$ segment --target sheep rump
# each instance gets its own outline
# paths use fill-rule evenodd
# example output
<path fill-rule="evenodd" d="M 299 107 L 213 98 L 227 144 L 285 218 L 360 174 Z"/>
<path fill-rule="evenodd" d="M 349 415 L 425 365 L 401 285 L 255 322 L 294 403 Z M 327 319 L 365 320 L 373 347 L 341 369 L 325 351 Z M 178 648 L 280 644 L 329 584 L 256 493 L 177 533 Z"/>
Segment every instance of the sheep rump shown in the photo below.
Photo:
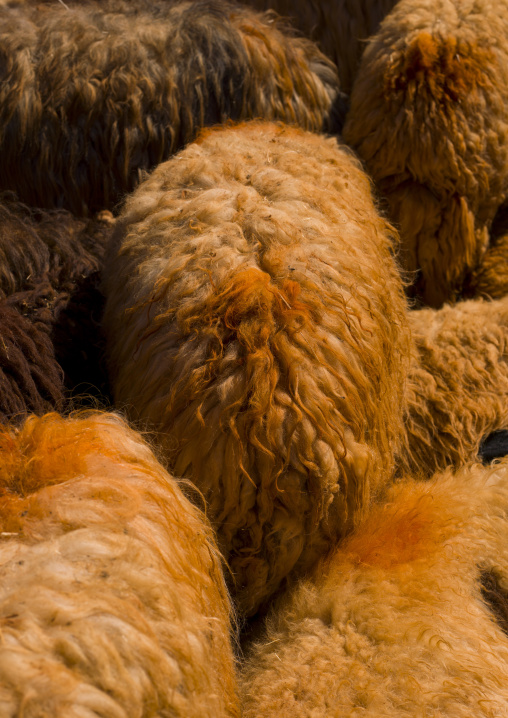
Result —
<path fill-rule="evenodd" d="M 344 129 L 344 139 L 358 152 L 390 206 L 391 216 L 401 232 L 401 260 L 405 268 L 415 273 L 414 293 L 426 304 L 437 307 L 460 296 L 471 272 L 480 264 L 489 242 L 489 229 L 497 210 L 508 196 L 508 146 L 506 142 L 508 94 L 508 4 L 491 0 L 434 0 L 431 4 L 419 0 L 399 0 L 365 50 L 352 93 L 351 106 Z"/>
<path fill-rule="evenodd" d="M 0 647 L 0 714 L 6 718 L 50 716 L 57 718 L 162 716 L 166 717 L 239 716 L 230 638 L 230 609 L 218 555 L 211 532 L 199 511 L 185 499 L 176 482 L 163 470 L 144 441 L 116 415 L 96 413 L 65 419 L 51 413 L 41 418 L 31 417 L 18 429 L 3 428 L 0 433 L 0 523 L 0 613 L 2 640 Z"/>
<path fill-rule="evenodd" d="M 223 551 L 235 577 L 235 595 L 243 612 L 253 614 L 274 593 L 288 574 L 307 570 L 331 544 L 353 528 L 373 493 L 379 490 L 393 469 L 393 451 L 402 438 L 402 408 L 409 343 L 403 286 L 392 254 L 393 230 L 374 210 L 369 181 L 350 152 L 334 140 L 271 123 L 252 123 L 207 133 L 152 174 L 127 201 L 105 266 L 105 328 L 114 400 L 156 431 L 170 470 L 193 481 L 203 493 Z"/>

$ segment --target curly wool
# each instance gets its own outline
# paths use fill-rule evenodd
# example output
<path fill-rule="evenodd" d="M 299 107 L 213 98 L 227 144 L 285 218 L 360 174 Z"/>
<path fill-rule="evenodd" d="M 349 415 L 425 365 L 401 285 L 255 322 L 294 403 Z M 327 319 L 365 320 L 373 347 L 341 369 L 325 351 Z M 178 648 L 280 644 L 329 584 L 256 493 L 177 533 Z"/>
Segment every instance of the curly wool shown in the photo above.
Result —
<path fill-rule="evenodd" d="M 31 209 L 18 201 L 9 193 L 0 194 L 0 296 L 11 309 L 20 315 L 19 328 L 14 329 L 17 339 L 6 338 L 7 342 L 18 342 L 19 351 L 4 348 L 9 370 L 5 380 L 11 386 L 0 395 L 0 413 L 9 418 L 13 413 L 30 413 L 62 408 L 61 402 L 39 402 L 33 387 L 18 385 L 18 370 L 23 373 L 22 364 L 29 361 L 54 382 L 56 369 L 50 369 L 50 364 L 59 366 L 57 373 L 64 372 L 64 383 L 68 390 L 92 389 L 97 393 L 107 393 L 107 380 L 99 358 L 103 349 L 99 326 L 104 299 L 99 289 L 100 278 L 106 243 L 112 231 L 114 222 L 110 212 L 103 212 L 92 220 L 80 220 L 63 210 L 48 211 Z M 21 395 L 14 407 L 6 397 L 5 391 Z M 33 339 L 42 353 L 39 361 L 35 352 L 28 348 Z"/>
<path fill-rule="evenodd" d="M 0 8 L 0 110 L 0 188 L 15 189 L 23 201 L 35 206 L 67 208 L 79 215 L 111 208 L 138 184 L 141 170 L 151 169 L 195 137 L 199 128 L 232 119 L 267 118 L 294 123 L 310 130 L 333 129 L 333 105 L 339 89 L 335 67 L 311 41 L 284 33 L 273 17 L 221 0 L 174 3 L 163 0 L 76 2 L 47 4 L 14 2 Z"/>
<path fill-rule="evenodd" d="M 508 427 L 508 298 L 496 301 L 470 300 L 437 310 L 427 309 L 411 312 L 409 316 L 414 341 L 411 369 L 407 385 L 406 442 L 398 461 L 400 471 L 428 477 L 450 465 L 457 467 L 475 459 L 479 451 L 481 440 L 491 432 Z"/>
<path fill-rule="evenodd" d="M 289 18 L 296 28 L 316 42 L 322 51 L 337 65 L 341 89 L 348 95 L 351 91 L 365 45 L 365 41 L 377 31 L 382 20 L 399 0 L 240 0 L 245 4 L 260 10 L 272 9 L 284 17 Z"/>
<path fill-rule="evenodd" d="M 414 291 L 426 304 L 436 307 L 459 296 L 469 275 L 480 263 L 489 243 L 489 229 L 497 210 L 508 195 L 508 144 L 505 140 L 508 122 L 508 50 L 505 40 L 508 35 L 508 3 L 491 0 L 400 0 L 365 50 L 352 94 L 350 111 L 344 129 L 344 138 L 360 155 L 389 204 L 392 218 L 401 231 L 401 259 L 406 269 L 416 272 Z"/>
<path fill-rule="evenodd" d="M 406 482 L 395 488 L 388 504 L 374 508 L 366 523 L 321 565 L 313 580 L 304 581 L 269 621 L 263 640 L 251 650 L 242 675 L 243 718 L 310 718 L 397 717 L 432 716 L 436 718 L 508 717 L 508 545 L 508 463 L 488 468 L 475 465 L 452 475 L 450 471 L 428 483 Z"/>
<path fill-rule="evenodd" d="M 393 229 L 375 212 L 368 179 L 350 152 L 334 140 L 271 123 L 252 123 L 209 132 L 153 173 L 127 201 L 105 268 L 105 327 L 114 400 L 157 431 L 170 470 L 193 481 L 204 495 L 222 548 L 235 576 L 235 592 L 242 611 L 253 614 L 277 589 L 288 573 L 306 570 L 328 546 L 353 528 L 370 498 L 388 478 L 402 431 L 401 412 L 409 344 L 403 287 L 392 253 Z"/>
<path fill-rule="evenodd" d="M 4 427 L 0 432 L 0 618 L 3 630 L 0 651 L 0 712 L 2 716 L 73 718 L 101 715 L 105 718 L 239 716 L 229 632 L 230 609 L 218 554 L 211 531 L 200 512 L 189 503 L 174 480 L 159 465 L 145 442 L 116 415 L 93 413 L 66 420 L 53 413 L 40 418 L 30 417 L 18 431 Z"/>

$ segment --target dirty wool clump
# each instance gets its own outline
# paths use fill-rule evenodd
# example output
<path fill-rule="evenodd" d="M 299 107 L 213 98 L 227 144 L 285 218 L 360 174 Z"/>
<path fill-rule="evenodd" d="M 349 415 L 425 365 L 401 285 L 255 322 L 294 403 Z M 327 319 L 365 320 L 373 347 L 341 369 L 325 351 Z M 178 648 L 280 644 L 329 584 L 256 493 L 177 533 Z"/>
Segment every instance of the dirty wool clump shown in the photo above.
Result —
<path fill-rule="evenodd" d="M 470 275 L 480 264 L 489 244 L 489 230 L 497 210 L 508 197 L 508 144 L 505 140 L 508 124 L 508 3 L 495 0 L 399 0 L 365 50 L 353 89 L 350 109 L 344 129 L 344 138 L 359 153 L 388 203 L 392 218 L 401 232 L 401 260 L 405 268 L 415 273 L 413 291 L 424 303 L 436 307 L 459 296 Z"/>
<path fill-rule="evenodd" d="M 320 566 L 313 579 L 304 581 L 269 619 L 264 637 L 250 650 L 241 679 L 245 718 L 350 718 L 354 716 L 406 718 L 431 715 L 437 718 L 500 718 L 508 715 L 508 521 L 508 463 L 486 468 L 476 464 L 455 474 L 449 471 L 428 482 L 405 481 L 394 488 L 386 504 L 375 508 L 362 526 Z"/>
<path fill-rule="evenodd" d="M 113 208 L 139 181 L 141 171 L 153 168 L 195 137 L 201 127 L 233 120 L 257 118 L 281 120 L 317 131 L 334 129 L 338 81 L 335 66 L 312 42 L 283 30 L 274 18 L 224 0 L 169 2 L 165 0 L 106 0 L 99 2 L 13 2 L 0 5 L 0 188 L 16 190 L 22 200 L 34 206 L 64 207 L 80 215 Z"/>
<path fill-rule="evenodd" d="M 5 427 L 0 430 L 0 617 L 3 637 L 0 646 L 0 712 L 2 716 L 77 718 L 100 715 L 106 718 L 150 716 L 189 718 L 239 716 L 230 634 L 230 607 L 217 550 L 210 529 L 200 512 L 185 498 L 175 480 L 164 471 L 142 438 L 115 415 L 92 413 L 64 419 L 55 414 L 28 418 L 19 429 Z"/>
<path fill-rule="evenodd" d="M 171 471 L 191 479 L 205 496 L 210 516 L 232 570 L 237 600 L 243 612 L 252 614 L 274 593 L 288 574 L 307 570 L 331 544 L 353 529 L 373 494 L 380 490 L 393 469 L 393 454 L 402 437 L 402 413 L 409 348 L 405 301 L 399 272 L 391 252 L 397 235 L 374 209 L 369 181 L 350 151 L 333 140 L 276 124 L 252 123 L 208 132 L 173 159 L 157 168 L 126 202 L 105 268 L 105 320 L 110 372 L 115 401 L 159 433 L 159 440 Z"/>

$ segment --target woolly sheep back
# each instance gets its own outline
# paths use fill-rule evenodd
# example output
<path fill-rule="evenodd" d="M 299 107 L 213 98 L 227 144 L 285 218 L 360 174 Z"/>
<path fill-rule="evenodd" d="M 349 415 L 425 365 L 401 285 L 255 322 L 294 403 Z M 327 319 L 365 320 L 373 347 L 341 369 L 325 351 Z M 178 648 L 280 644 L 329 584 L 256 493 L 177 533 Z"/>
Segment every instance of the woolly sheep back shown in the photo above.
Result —
<path fill-rule="evenodd" d="M 54 414 L 28 418 L 20 429 L 0 429 L 0 613 L 3 631 L 0 649 L 0 713 L 4 716 L 74 718 L 99 715 L 105 718 L 152 716 L 170 717 L 239 716 L 229 632 L 230 610 L 218 553 L 210 530 L 199 511 L 186 500 L 176 482 L 160 467 L 146 443 L 116 415 L 93 413 L 65 419 Z"/>
<path fill-rule="evenodd" d="M 250 651 L 241 681 L 245 718 L 349 718 L 353 716 L 403 718 L 431 715 L 437 718 L 508 717 L 508 552 L 507 548 L 508 466 L 506 462 L 487 469 L 476 464 L 453 475 L 450 471 L 424 483 L 405 481 L 394 489 L 386 504 L 375 508 L 362 527 L 322 564 L 312 580 L 303 581 L 286 603 L 273 613 L 263 637 Z"/>
<path fill-rule="evenodd" d="M 284 120 L 317 131 L 333 127 L 333 105 L 338 93 L 338 79 L 333 64 L 309 40 L 290 36 L 279 30 L 275 19 L 223 0 L 184 2 L 107 0 L 96 2 L 36 4 L 14 2 L 0 8 L 0 188 L 14 189 L 22 200 L 34 206 L 67 208 L 79 215 L 112 208 L 138 184 L 141 170 L 151 169 L 195 137 L 200 127 L 235 119 L 263 118 Z"/>
<path fill-rule="evenodd" d="M 353 528 L 372 495 L 382 488 L 393 467 L 393 450 L 399 444 L 409 342 L 402 284 L 392 253 L 396 235 L 374 209 L 369 181 L 350 151 L 329 139 L 277 124 L 253 123 L 207 132 L 173 159 L 158 167 L 127 201 L 105 266 L 105 327 L 114 400 L 156 431 L 170 470 L 193 481 L 205 497 L 224 552 L 236 578 L 236 594 L 242 610 L 252 614 L 274 593 L 288 573 L 306 570 L 328 546 Z"/>
<path fill-rule="evenodd" d="M 497 210 L 508 195 L 508 146 L 506 142 L 508 91 L 508 3 L 489 0 L 435 0 L 431 4 L 419 0 L 399 0 L 365 50 L 352 93 L 351 106 L 344 129 L 344 138 L 360 155 L 389 204 L 392 218 L 401 231 L 401 260 L 405 268 L 416 273 L 414 291 L 426 304 L 436 307 L 459 296 L 470 274 L 480 263 L 489 243 L 489 229 Z"/>

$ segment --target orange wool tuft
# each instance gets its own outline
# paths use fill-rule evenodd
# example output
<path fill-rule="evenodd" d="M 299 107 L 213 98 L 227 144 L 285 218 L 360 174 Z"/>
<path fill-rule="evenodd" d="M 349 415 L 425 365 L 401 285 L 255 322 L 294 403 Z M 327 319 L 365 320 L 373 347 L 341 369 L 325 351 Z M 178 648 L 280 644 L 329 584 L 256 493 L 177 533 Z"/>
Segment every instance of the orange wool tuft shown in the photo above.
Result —
<path fill-rule="evenodd" d="M 387 570 L 394 566 L 412 562 L 422 558 L 429 558 L 446 537 L 454 534 L 458 528 L 449 523 L 451 515 L 446 499 L 440 496 L 435 497 L 431 488 L 428 492 L 414 496 L 410 490 L 405 496 L 398 496 L 397 502 L 375 508 L 357 533 L 343 545 L 343 553 L 353 562 L 381 568 Z"/>
<path fill-rule="evenodd" d="M 396 64 L 388 66 L 385 72 L 385 97 L 391 102 L 393 94 L 398 92 L 427 93 L 439 103 L 458 102 L 465 98 L 478 87 L 486 88 L 489 83 L 488 71 L 495 58 L 493 52 L 473 44 L 463 42 L 452 36 L 442 39 L 437 39 L 428 32 L 422 32 L 409 44 L 404 54 L 397 57 Z"/>

